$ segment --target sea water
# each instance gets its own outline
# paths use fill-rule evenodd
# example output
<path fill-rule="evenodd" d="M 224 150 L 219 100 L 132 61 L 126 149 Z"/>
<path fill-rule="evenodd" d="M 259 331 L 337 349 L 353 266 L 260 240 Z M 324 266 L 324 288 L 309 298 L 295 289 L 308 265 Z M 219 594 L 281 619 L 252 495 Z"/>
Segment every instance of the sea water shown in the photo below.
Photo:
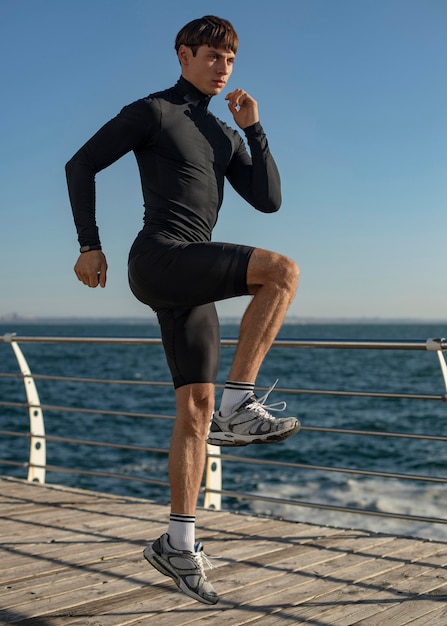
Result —
<path fill-rule="evenodd" d="M 236 457 L 236 461 L 223 463 L 223 489 L 343 507 L 359 507 L 366 510 L 446 518 L 447 496 L 445 484 L 394 478 L 390 479 L 316 469 L 247 465 L 244 459 L 290 462 L 299 464 L 447 478 L 447 445 L 443 442 L 305 431 L 279 444 L 221 450 Z M 257 386 L 268 388 L 278 379 L 278 388 L 445 395 L 445 388 L 436 353 L 427 351 L 271 348 L 258 375 Z M 175 405 L 172 386 L 106 385 L 61 381 L 36 380 L 41 403 L 62 408 L 44 411 L 46 434 L 54 436 L 168 449 L 173 420 L 124 417 L 120 412 L 147 413 L 174 417 Z M 447 403 L 439 401 L 319 395 L 304 393 L 282 395 L 272 392 L 270 401 L 287 400 L 287 415 L 297 415 L 303 426 L 447 436 Z M 170 377 L 161 346 L 30 343 L 20 344 L 33 374 L 118 380 L 170 382 Z M 293 520 L 442 539 L 447 539 L 447 525 L 399 520 L 242 499 L 224 498 L 224 508 L 258 514 L 270 514 Z M 167 481 L 167 454 L 86 446 L 47 441 L 47 464 Z M 331 339 L 420 340 L 447 335 L 447 324 L 370 324 L 287 324 L 283 326 L 278 338 L 301 339 Z M 19 336 L 96 337 L 159 337 L 159 327 L 152 322 L 142 323 L 0 324 L 0 334 L 15 332 Z M 117 479 L 48 471 L 47 482 L 169 502 L 169 494 L 166 487 Z M 27 409 L 0 407 L 0 431 L 29 432 Z M 0 459 L 26 462 L 28 455 L 28 440 L 0 436 Z M 0 401 L 25 402 L 23 384 L 18 379 L 0 378 Z M 0 372 L 18 373 L 18 366 L 9 343 L 0 344 Z M 233 347 L 222 347 L 218 384 L 224 384 L 234 351 Z M 26 478 L 25 468 L 3 465 L 1 474 Z M 238 325 L 222 323 L 222 338 L 237 338 Z M 62 407 L 82 407 L 99 411 L 88 414 L 64 411 Z M 101 409 L 117 411 L 113 417 L 100 414 Z"/>

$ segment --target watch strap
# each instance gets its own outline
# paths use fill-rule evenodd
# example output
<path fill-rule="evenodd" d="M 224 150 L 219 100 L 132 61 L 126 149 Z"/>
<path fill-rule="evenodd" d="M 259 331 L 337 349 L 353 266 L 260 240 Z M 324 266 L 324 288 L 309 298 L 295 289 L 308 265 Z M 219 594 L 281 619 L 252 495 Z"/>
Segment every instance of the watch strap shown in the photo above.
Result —
<path fill-rule="evenodd" d="M 81 246 L 80 251 L 82 253 L 83 253 L 94 250 L 102 250 L 101 244 L 95 244 L 93 245 L 89 245 Z"/>

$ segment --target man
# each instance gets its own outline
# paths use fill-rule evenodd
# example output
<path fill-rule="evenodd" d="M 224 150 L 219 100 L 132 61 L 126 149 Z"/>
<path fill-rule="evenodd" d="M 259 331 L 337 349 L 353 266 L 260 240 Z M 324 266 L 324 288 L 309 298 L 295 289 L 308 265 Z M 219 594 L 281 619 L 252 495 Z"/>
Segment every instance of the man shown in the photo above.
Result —
<path fill-rule="evenodd" d="M 231 74 L 238 46 L 238 36 L 229 22 L 211 15 L 192 21 L 179 31 L 175 45 L 181 67 L 181 77 L 175 86 L 128 105 L 84 145 L 66 165 L 68 186 L 81 252 L 74 269 L 79 280 L 89 287 L 105 286 L 107 265 L 101 246 L 95 218 L 95 174 L 133 150 L 140 170 L 145 207 L 144 225 L 131 248 L 129 259 L 129 284 L 136 297 L 156 311 L 176 394 L 176 415 L 170 447 L 169 474 L 171 489 L 171 512 L 168 531 L 144 551 L 145 558 L 162 573 L 172 578 L 184 593 L 206 604 L 215 604 L 219 598 L 204 573 L 201 546 L 195 543 L 195 513 L 206 456 L 206 444 L 233 446 L 280 441 L 297 432 L 300 423 L 293 417 L 276 419 L 266 410 L 265 397 L 258 400 L 253 392 L 258 371 L 279 330 L 298 286 L 298 265 L 280 254 L 248 246 L 211 242 L 211 236 L 222 201 L 225 177 L 243 198 L 261 212 L 270 213 L 279 210 L 281 200 L 279 175 L 259 119 L 257 102 L 241 88 L 225 96 L 235 122 L 244 133 L 250 149 L 250 156 L 239 133 L 225 125 L 208 111 L 209 100 L 223 90 Z M 242 295 L 254 296 L 242 319 L 238 344 L 219 410 L 214 413 L 215 383 L 219 361 L 220 336 L 215 301 Z"/>

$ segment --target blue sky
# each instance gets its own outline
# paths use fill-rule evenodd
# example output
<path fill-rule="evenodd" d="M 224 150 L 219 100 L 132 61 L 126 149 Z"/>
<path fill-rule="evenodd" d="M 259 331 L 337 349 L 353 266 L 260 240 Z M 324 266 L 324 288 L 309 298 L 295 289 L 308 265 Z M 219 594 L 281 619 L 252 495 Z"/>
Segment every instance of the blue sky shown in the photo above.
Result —
<path fill-rule="evenodd" d="M 289 315 L 305 317 L 366 317 L 447 319 L 446 258 L 445 252 L 447 145 L 447 3 L 443 0 L 252 0 L 227 4 L 204 0 L 154 2 L 147 0 L 0 0 L 1 117 L 0 225 L 0 316 L 11 313 L 33 316 L 152 316 L 151 311 L 135 300 L 127 287 L 126 265 L 128 249 L 142 224 L 142 197 L 134 156 L 130 154 L 97 176 L 97 212 L 102 242 L 109 264 L 107 288 L 91 290 L 77 281 L 72 269 L 79 252 L 66 191 L 64 165 L 74 152 L 101 126 L 129 102 L 175 83 L 180 71 L 173 44 L 176 33 L 186 22 L 208 13 L 232 20 L 241 40 L 230 88 L 243 87 L 258 100 L 261 119 L 283 179 L 283 206 L 274 216 L 257 213 L 228 188 L 213 239 L 239 242 L 275 250 L 296 259 L 301 269 L 301 284 Z M 243 297 L 218 306 L 222 315 L 240 315 L 248 302 Z M 211 111 L 234 126 L 221 94 L 212 100 Z"/>

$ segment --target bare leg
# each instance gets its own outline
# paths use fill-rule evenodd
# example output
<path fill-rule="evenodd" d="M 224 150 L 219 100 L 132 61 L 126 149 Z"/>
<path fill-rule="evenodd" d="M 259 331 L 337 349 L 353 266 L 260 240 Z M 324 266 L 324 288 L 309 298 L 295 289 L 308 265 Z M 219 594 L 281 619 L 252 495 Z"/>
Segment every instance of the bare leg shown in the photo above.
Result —
<path fill-rule="evenodd" d="M 242 319 L 239 339 L 229 378 L 236 381 L 254 382 L 260 367 L 280 328 L 297 289 L 299 274 L 298 266 L 288 258 L 273 252 L 255 249 L 250 259 L 247 274 L 247 282 L 250 293 L 254 296 Z M 203 473 L 206 453 L 206 441 L 210 419 L 214 408 L 214 385 L 210 383 L 198 383 L 180 387 L 176 391 L 177 413 L 171 440 L 169 463 L 169 476 L 171 488 L 171 511 L 194 516 Z"/>
<path fill-rule="evenodd" d="M 169 475 L 171 490 L 171 516 L 195 516 L 197 501 L 204 468 L 206 446 L 205 442 L 208 430 L 211 413 L 214 403 L 214 385 L 210 383 L 199 383 L 184 386 L 176 390 L 177 415 L 172 434 L 169 461 Z M 150 564 L 163 574 L 172 578 L 180 589 L 189 596 L 206 604 L 215 604 L 218 600 L 218 596 L 204 572 L 201 552 L 194 547 L 178 547 L 171 542 L 170 525 L 167 532 L 144 550 L 144 556 Z M 186 534 L 188 535 L 187 544 L 191 538 L 189 528 Z M 184 520 L 179 526 L 189 525 Z"/>
<path fill-rule="evenodd" d="M 210 383 L 198 383 L 180 387 L 176 391 L 177 414 L 172 434 L 169 459 L 169 477 L 171 489 L 171 512 L 194 516 L 203 474 L 206 454 L 206 441 L 210 419 L 214 408 L 214 385 Z"/>
<path fill-rule="evenodd" d="M 260 249 L 255 249 L 250 259 L 247 272 L 247 282 L 250 293 L 254 296 L 247 309 L 242 319 L 238 344 L 229 376 L 229 380 L 238 381 L 254 382 L 264 358 L 277 335 L 284 320 L 287 311 L 295 295 L 299 279 L 299 268 L 293 261 L 282 255 Z"/>

